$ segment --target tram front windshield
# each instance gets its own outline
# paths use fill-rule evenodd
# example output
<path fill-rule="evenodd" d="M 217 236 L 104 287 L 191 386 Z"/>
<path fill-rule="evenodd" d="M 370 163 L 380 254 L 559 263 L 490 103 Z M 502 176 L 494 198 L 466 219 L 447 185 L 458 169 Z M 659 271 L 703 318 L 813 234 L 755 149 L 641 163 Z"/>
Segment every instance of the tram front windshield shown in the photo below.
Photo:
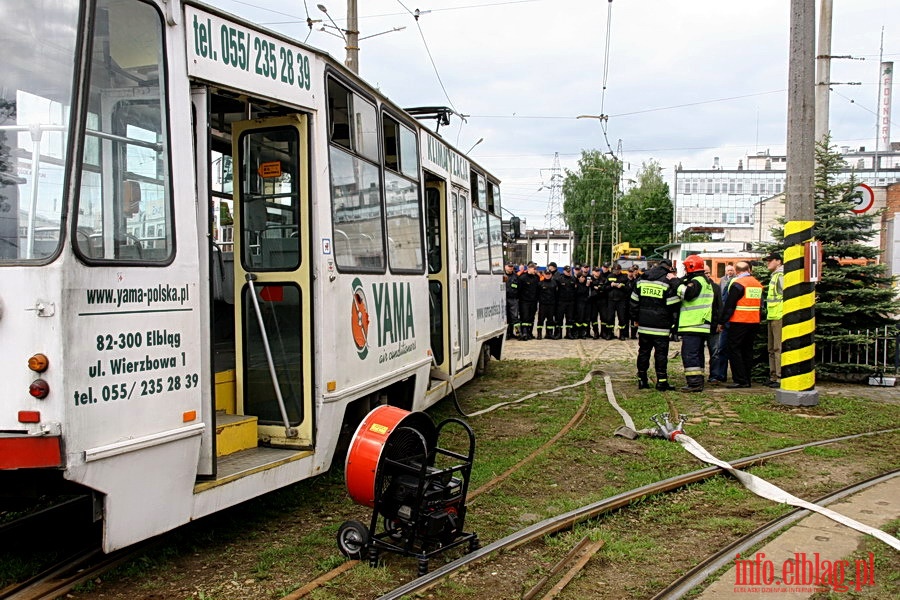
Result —
<path fill-rule="evenodd" d="M 0 56 L 4 56 L 2 83 L 0 87 L 0 263 L 32 259 L 41 260 L 54 254 L 62 236 L 61 225 L 64 206 L 65 168 L 68 163 L 67 129 L 70 119 L 79 5 L 78 0 L 3 0 L 0 4 Z"/>

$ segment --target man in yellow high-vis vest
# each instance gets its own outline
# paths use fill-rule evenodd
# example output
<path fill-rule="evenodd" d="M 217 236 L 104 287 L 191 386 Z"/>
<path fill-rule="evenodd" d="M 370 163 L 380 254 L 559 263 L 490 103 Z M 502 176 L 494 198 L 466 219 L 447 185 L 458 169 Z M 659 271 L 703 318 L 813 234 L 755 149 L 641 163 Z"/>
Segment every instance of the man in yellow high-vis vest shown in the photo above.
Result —
<path fill-rule="evenodd" d="M 767 290 L 766 302 L 767 318 L 767 334 L 768 340 L 767 344 L 769 361 L 769 387 L 780 387 L 781 371 L 781 350 L 784 278 L 782 254 L 776 252 L 772 252 L 764 258 L 771 275 Z"/>

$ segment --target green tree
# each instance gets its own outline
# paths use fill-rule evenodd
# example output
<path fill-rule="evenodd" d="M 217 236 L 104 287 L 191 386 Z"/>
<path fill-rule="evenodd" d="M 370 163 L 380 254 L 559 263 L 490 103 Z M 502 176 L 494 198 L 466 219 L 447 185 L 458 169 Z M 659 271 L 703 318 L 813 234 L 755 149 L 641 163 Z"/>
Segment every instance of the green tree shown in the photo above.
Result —
<path fill-rule="evenodd" d="M 891 286 L 893 281 L 886 264 L 875 264 L 882 251 L 877 247 L 866 243 L 879 234 L 881 213 L 853 214 L 853 190 L 858 183 L 852 178 L 845 182 L 838 181 L 838 172 L 845 167 L 844 159 L 827 140 L 816 145 L 815 200 L 815 222 L 813 232 L 816 239 L 822 242 L 824 262 L 820 280 L 816 285 L 816 344 L 854 344 L 866 341 L 856 332 L 886 326 L 897 328 L 900 305 Z M 778 244 L 762 246 L 763 251 L 782 250 L 784 241 L 784 219 L 771 231 Z"/>
<path fill-rule="evenodd" d="M 648 163 L 643 163 L 637 175 L 636 186 L 631 188 L 619 201 L 619 229 L 621 241 L 628 242 L 633 247 L 641 248 L 644 255 L 651 255 L 655 249 L 664 245 L 670 241 L 673 219 L 673 207 L 670 199 L 668 184 L 663 180 L 662 167 L 653 159 Z"/>
<path fill-rule="evenodd" d="M 576 171 L 566 170 L 562 191 L 564 199 L 563 208 L 563 215 L 568 226 L 575 234 L 576 246 L 573 255 L 576 261 L 587 262 L 591 256 L 591 225 L 594 230 L 593 250 L 594 263 L 601 263 L 600 257 L 609 257 L 611 248 L 611 233 L 613 198 L 617 192 L 622 172 L 621 163 L 614 157 L 603 154 L 596 150 L 583 150 Z"/>

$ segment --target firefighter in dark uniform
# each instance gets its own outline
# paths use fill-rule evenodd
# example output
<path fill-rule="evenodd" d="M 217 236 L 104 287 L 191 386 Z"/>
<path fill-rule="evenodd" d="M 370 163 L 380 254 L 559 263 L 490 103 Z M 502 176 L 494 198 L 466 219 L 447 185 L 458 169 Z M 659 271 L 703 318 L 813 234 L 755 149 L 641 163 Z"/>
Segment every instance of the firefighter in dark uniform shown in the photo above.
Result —
<path fill-rule="evenodd" d="M 604 287 L 607 293 L 607 304 L 605 321 L 606 329 L 605 339 L 611 340 L 618 336 L 621 340 L 627 339 L 627 317 L 629 306 L 629 297 L 627 293 L 628 276 L 622 272 L 619 264 L 615 263 L 609 273 L 605 276 Z"/>
<path fill-rule="evenodd" d="M 719 296 L 713 288 L 713 282 L 705 275 L 705 263 L 698 255 L 690 255 L 683 262 L 686 274 L 678 287 L 678 294 L 681 299 L 681 305 L 678 321 L 678 333 L 682 340 L 681 353 L 686 381 L 686 385 L 680 389 L 684 392 L 700 392 L 704 390 L 705 376 L 705 349 L 711 330 L 716 326 L 719 306 Z"/>
<path fill-rule="evenodd" d="M 667 391 L 676 389 L 668 383 L 667 367 L 670 331 L 676 317 L 680 300 L 677 294 L 677 279 L 668 260 L 664 260 L 650 269 L 638 280 L 630 297 L 630 313 L 638 325 L 638 350 L 637 365 L 638 389 L 646 389 L 650 387 L 648 376 L 651 351 L 654 355 L 654 364 L 656 375 L 656 390 Z"/>
<path fill-rule="evenodd" d="M 575 309 L 575 291 L 578 281 L 573 275 L 570 267 L 566 265 L 561 273 L 558 273 L 555 277 L 558 284 L 557 295 L 556 324 L 555 339 L 559 339 L 563 337 L 566 339 L 575 339 L 573 335 L 575 323 L 574 313 Z M 580 266 L 575 268 L 580 272 Z"/>
<path fill-rule="evenodd" d="M 515 264 L 510 262 L 505 265 L 505 274 L 504 278 L 505 282 L 507 327 L 506 339 L 508 340 L 514 337 L 518 337 L 519 327 L 519 309 L 518 286 L 518 276 L 515 270 Z"/>
<path fill-rule="evenodd" d="M 553 269 L 548 268 L 541 276 L 538 285 L 538 307 L 537 338 L 541 340 L 546 332 L 546 339 L 553 339 L 555 332 L 555 323 L 558 282 L 554 276 L 556 271 L 556 263 L 550 263 Z"/>
<path fill-rule="evenodd" d="M 536 271 L 536 266 L 534 262 L 529 262 L 526 271 L 518 275 L 519 321 L 520 340 L 525 341 L 533 339 L 533 331 L 534 319 L 537 308 L 539 277 Z"/>
<path fill-rule="evenodd" d="M 573 333 L 574 339 L 584 339 L 588 337 L 589 329 L 588 313 L 589 307 L 589 295 L 591 290 L 588 275 L 582 270 L 577 276 L 578 283 L 575 287 L 574 298 L 574 319 L 575 327 Z"/>
<path fill-rule="evenodd" d="M 599 339 L 601 329 L 601 315 L 604 314 L 605 300 L 602 287 L 603 285 L 601 268 L 598 266 L 594 266 L 588 284 L 590 290 L 588 295 L 587 318 L 589 324 L 593 339 Z"/>
<path fill-rule="evenodd" d="M 637 283 L 641 276 L 640 272 L 637 265 L 633 265 L 628 271 L 627 274 L 629 279 L 628 283 L 627 292 L 629 299 L 636 288 Z M 628 324 L 628 328 L 626 331 L 627 336 L 633 339 L 638 339 L 637 322 L 634 315 L 629 314 Z"/>

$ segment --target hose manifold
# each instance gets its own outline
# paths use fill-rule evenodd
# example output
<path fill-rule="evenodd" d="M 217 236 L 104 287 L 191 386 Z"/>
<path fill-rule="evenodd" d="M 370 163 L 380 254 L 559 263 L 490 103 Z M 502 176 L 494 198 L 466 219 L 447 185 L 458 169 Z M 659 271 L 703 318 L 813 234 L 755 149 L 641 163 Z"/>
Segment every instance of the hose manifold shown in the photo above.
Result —
<path fill-rule="evenodd" d="M 685 416 L 680 416 L 677 423 L 673 423 L 668 412 L 660 415 L 654 415 L 650 418 L 656 425 L 656 430 L 651 429 L 651 435 L 672 441 L 674 441 L 676 435 L 684 433 L 683 428 L 685 420 Z"/>

